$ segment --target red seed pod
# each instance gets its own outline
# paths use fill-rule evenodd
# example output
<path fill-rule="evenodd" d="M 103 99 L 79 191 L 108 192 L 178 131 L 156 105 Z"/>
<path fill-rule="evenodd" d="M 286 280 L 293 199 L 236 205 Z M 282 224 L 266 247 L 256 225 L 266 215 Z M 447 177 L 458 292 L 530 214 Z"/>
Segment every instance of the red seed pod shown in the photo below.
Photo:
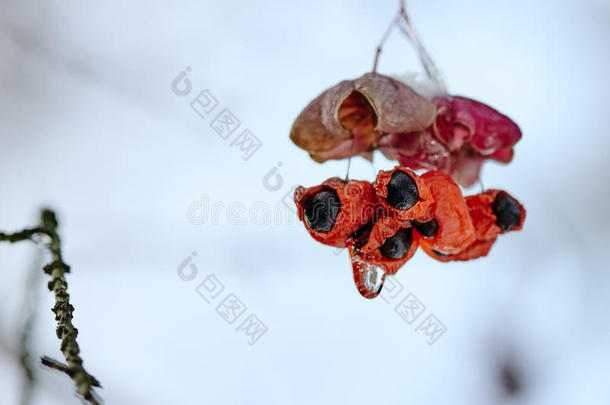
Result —
<path fill-rule="evenodd" d="M 420 244 L 426 252 L 434 252 L 433 257 L 437 258 L 441 255 L 453 255 L 462 251 L 475 241 L 475 231 L 466 202 L 459 188 L 449 175 L 439 171 L 430 171 L 421 176 L 430 188 L 434 201 L 426 215 L 413 222 L 414 229 L 421 235 Z"/>
<path fill-rule="evenodd" d="M 477 240 L 495 240 L 502 230 L 495 224 L 496 218 L 491 208 L 491 203 L 494 201 L 492 196 L 484 192 L 484 193 L 466 197 L 465 201 L 466 201 L 475 230 L 475 235 Z"/>
<path fill-rule="evenodd" d="M 379 294 L 386 275 L 395 274 L 416 252 L 418 245 L 418 236 L 410 226 L 408 221 L 389 216 L 383 216 L 374 223 L 370 222 L 355 233 L 348 242 L 350 256 L 355 283 L 360 293 L 367 298 L 373 298 Z"/>
<path fill-rule="evenodd" d="M 442 255 L 429 249 L 422 244 L 422 248 L 430 255 L 439 261 L 466 261 L 487 255 L 499 235 L 506 232 L 520 230 L 525 219 L 526 212 L 523 206 L 507 192 L 500 190 L 488 190 L 480 194 L 470 196 L 465 199 L 474 228 L 476 241 L 461 252 L 453 255 Z"/>
<path fill-rule="evenodd" d="M 487 256 L 491 248 L 495 244 L 496 238 L 489 240 L 477 240 L 463 251 L 457 254 L 450 257 L 450 260 L 441 260 L 444 261 L 467 261 L 481 257 Z"/>
<path fill-rule="evenodd" d="M 526 210 L 521 204 L 508 193 L 504 191 L 492 189 L 473 196 L 466 197 L 466 201 L 475 229 L 476 238 L 479 240 L 489 240 L 494 238 L 500 234 L 509 231 L 516 231 L 521 229 L 526 215 Z"/>
<path fill-rule="evenodd" d="M 442 262 L 459 261 L 467 261 L 481 257 L 487 256 L 496 239 L 496 238 L 489 240 L 477 240 L 460 252 L 453 255 L 444 255 L 429 248 L 422 245 L 422 249 L 429 255 L 435 259 Z"/>
<path fill-rule="evenodd" d="M 308 188 L 298 187 L 295 191 L 294 200 L 298 209 L 298 216 L 314 239 L 327 245 L 338 247 L 346 247 L 346 243 L 350 235 L 367 223 L 373 218 L 376 205 L 376 198 L 373 187 L 370 182 L 353 180 L 345 181 L 336 177 L 327 180 L 320 185 Z"/>
<path fill-rule="evenodd" d="M 424 180 L 410 169 L 401 166 L 397 166 L 389 171 L 380 171 L 373 185 L 379 201 L 384 210 L 394 217 L 404 220 L 411 220 L 422 217 L 427 211 L 433 201 L 432 195 L 428 186 Z"/>
<path fill-rule="evenodd" d="M 348 242 L 350 253 L 362 260 L 367 262 L 384 268 L 387 274 L 395 274 L 403 264 L 411 258 L 416 252 L 418 245 L 418 235 L 413 231 L 409 222 L 388 216 L 384 216 L 375 223 L 370 223 L 366 225 L 360 230 L 356 232 Z"/>

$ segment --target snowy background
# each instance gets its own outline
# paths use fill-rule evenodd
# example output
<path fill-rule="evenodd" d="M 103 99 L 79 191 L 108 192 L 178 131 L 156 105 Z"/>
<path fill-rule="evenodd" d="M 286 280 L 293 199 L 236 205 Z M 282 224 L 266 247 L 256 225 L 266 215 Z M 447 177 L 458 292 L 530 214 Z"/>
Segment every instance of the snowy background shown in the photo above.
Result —
<path fill-rule="evenodd" d="M 608 91 L 610 87 L 610 1 L 409 1 L 408 8 L 417 30 L 443 72 L 452 93 L 473 97 L 498 108 L 519 123 L 524 133 L 511 166 L 486 164 L 483 173 L 484 186 L 505 188 L 524 203 L 529 212 L 523 232 L 502 236 L 489 257 L 468 263 L 437 263 L 420 251 L 395 277 L 402 290 L 394 301 L 362 299 L 355 289 L 347 254 L 314 242 L 292 216 L 266 220 L 294 184 L 313 185 L 346 171 L 346 161 L 316 164 L 288 140 L 289 125 L 315 95 L 342 79 L 357 77 L 371 68 L 374 49 L 396 9 L 395 1 L 153 2 L 5 1 L 0 2 L 0 230 L 12 231 L 37 222 L 41 205 L 57 209 L 67 262 L 73 267 L 68 279 L 85 367 L 104 384 L 100 394 L 108 404 L 370 404 L 608 404 L 610 400 L 610 273 L 607 261 L 610 187 Z M 26 290 L 27 276 L 41 259 L 32 243 L 0 247 L 0 405 L 20 403 L 23 376 L 16 355 L 27 299 L 40 295 L 32 339 L 32 355 L 61 358 L 45 275 L 36 282 L 37 290 Z M 238 149 L 209 126 L 220 108 L 228 108 L 264 145 L 247 161 Z M 78 404 L 72 384 L 66 376 L 38 367 L 33 404 Z M 395 32 L 382 54 L 379 71 L 387 74 L 421 70 L 415 54 L 404 38 Z M 408 325 L 395 311 L 396 305 L 411 292 L 427 307 L 419 319 Z M 231 325 L 215 311 L 221 299 L 233 292 L 248 309 Z M 359 157 L 352 162 L 351 177 L 372 180 L 375 171 L 394 165 L 377 155 L 373 166 Z M 189 102 L 205 88 L 220 102 L 213 115 L 201 117 L 190 108 Z M 428 315 L 436 316 L 448 329 L 432 346 L 417 325 Z M 211 273 L 226 287 L 217 300 L 208 304 L 195 289 Z M 269 328 L 253 346 L 238 325 L 252 313 Z M 171 81 L 189 65 L 192 93 L 181 98 L 171 91 Z M 195 251 L 196 279 L 183 282 L 176 268 Z M 281 183 L 277 192 L 263 185 L 263 177 L 276 166 Z M 216 217 L 192 210 L 202 198 L 217 209 Z"/>

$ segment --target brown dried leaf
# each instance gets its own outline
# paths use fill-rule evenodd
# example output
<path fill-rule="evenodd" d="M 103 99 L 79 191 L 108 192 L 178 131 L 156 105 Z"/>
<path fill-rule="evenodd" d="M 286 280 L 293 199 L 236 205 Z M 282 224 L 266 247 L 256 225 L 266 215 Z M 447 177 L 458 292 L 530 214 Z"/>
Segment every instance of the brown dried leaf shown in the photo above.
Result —
<path fill-rule="evenodd" d="M 367 73 L 358 79 L 343 81 L 327 90 L 311 102 L 296 119 L 291 130 L 290 138 L 298 146 L 308 151 L 313 159 L 319 162 L 323 162 L 329 159 L 340 159 L 355 155 L 370 157 L 370 152 L 377 147 L 377 142 L 381 136 L 389 133 L 422 131 L 432 123 L 436 114 L 436 108 L 434 104 L 416 93 L 408 86 L 391 78 L 375 73 Z"/>

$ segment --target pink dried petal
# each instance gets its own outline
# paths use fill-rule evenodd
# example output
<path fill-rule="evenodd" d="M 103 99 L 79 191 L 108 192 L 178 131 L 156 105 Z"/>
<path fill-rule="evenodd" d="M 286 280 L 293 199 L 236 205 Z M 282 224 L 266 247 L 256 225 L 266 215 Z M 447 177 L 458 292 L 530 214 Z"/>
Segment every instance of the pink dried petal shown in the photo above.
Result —
<path fill-rule="evenodd" d="M 465 187 L 469 187 L 477 182 L 479 178 L 480 169 L 486 158 L 468 148 L 463 148 L 458 154 L 454 156 L 454 166 L 451 173 L 453 180 L 457 183 Z"/>
<path fill-rule="evenodd" d="M 378 144 L 378 147 L 387 158 L 393 160 L 398 160 L 400 154 L 405 155 L 412 156 L 421 150 L 422 144 L 422 132 L 411 132 L 409 133 L 399 133 L 391 134 L 381 137 Z"/>
<path fill-rule="evenodd" d="M 415 169 L 441 170 L 447 173 L 451 173 L 452 159 L 450 152 L 446 149 L 444 145 L 433 137 L 430 133 L 430 131 L 423 131 L 420 135 L 421 148 L 414 154 L 398 153 L 398 160 L 401 165 Z"/>
<path fill-rule="evenodd" d="M 469 141 L 470 145 L 480 153 L 484 155 L 490 155 L 500 149 L 506 149 L 511 148 L 521 137 L 521 132 L 519 128 L 511 119 L 485 104 L 474 100 L 457 96 L 453 96 L 451 100 L 452 107 L 456 123 L 460 124 L 469 129 L 472 135 Z"/>
<path fill-rule="evenodd" d="M 450 97 L 444 98 L 436 98 L 434 101 L 437 107 L 437 117 L 433 126 L 433 133 L 438 139 L 444 143 L 451 152 L 458 151 L 462 146 L 465 139 L 469 138 L 472 134 L 470 128 L 456 125 L 454 113 Z"/>
<path fill-rule="evenodd" d="M 508 163 L 512 160 L 514 153 L 513 149 L 509 149 L 500 149 L 496 151 L 491 155 L 489 156 L 490 158 L 498 161 L 504 163 Z"/>

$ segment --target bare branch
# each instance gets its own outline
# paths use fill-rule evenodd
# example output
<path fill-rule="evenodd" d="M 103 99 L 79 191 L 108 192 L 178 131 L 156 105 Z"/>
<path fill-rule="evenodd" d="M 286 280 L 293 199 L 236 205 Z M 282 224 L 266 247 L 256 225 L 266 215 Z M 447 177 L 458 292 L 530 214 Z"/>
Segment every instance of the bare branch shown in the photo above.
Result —
<path fill-rule="evenodd" d="M 23 373 L 23 377 L 20 403 L 23 405 L 28 405 L 32 402 L 34 390 L 38 377 L 36 368 L 34 366 L 31 351 L 31 343 L 34 325 L 38 315 L 39 299 L 40 299 L 38 286 L 42 275 L 40 271 L 43 258 L 42 251 L 37 251 L 32 264 L 30 267 L 25 285 L 23 296 L 23 323 L 19 335 L 19 348 L 18 357 Z"/>
<path fill-rule="evenodd" d="M 392 20 L 381 39 L 376 49 L 373 65 L 372 72 L 376 72 L 378 64 L 378 61 L 384 45 L 392 31 L 395 26 L 399 23 L 400 17 L 401 17 L 399 12 Z"/>
<path fill-rule="evenodd" d="M 46 246 L 51 255 L 51 262 L 44 267 L 43 271 L 51 277 L 47 287 L 54 293 L 55 304 L 52 310 L 55 314 L 55 319 L 57 323 L 57 336 L 61 341 L 61 349 L 66 361 L 66 365 L 46 357 L 42 358 L 42 363 L 47 366 L 63 372 L 73 380 L 77 391 L 85 400 L 92 404 L 101 404 L 92 387 L 100 387 L 99 381 L 87 372 L 83 367 L 83 361 L 79 354 L 80 350 L 76 340 L 78 333 L 72 322 L 74 308 L 69 301 L 68 286 L 65 276 L 71 269 L 63 260 L 61 252 L 61 242 L 57 230 L 58 225 L 55 214 L 49 210 L 43 210 L 41 216 L 41 226 L 10 234 L 0 233 L 0 241 L 7 241 L 11 243 L 27 240 L 32 240 L 36 236 L 46 235 L 49 240 Z"/>
<path fill-rule="evenodd" d="M 408 39 L 412 42 L 416 49 L 423 66 L 429 78 L 435 81 L 445 94 L 447 94 L 447 89 L 439 69 L 423 45 L 416 33 L 411 23 L 404 4 L 404 0 L 401 3 L 401 8 L 399 12 L 400 18 L 399 27 L 402 33 L 406 35 Z"/>
<path fill-rule="evenodd" d="M 40 234 L 44 234 L 50 236 L 48 232 L 44 229 L 40 227 L 25 229 L 21 231 L 10 234 L 5 234 L 7 233 L 0 232 L 0 242 L 5 241 L 10 243 L 14 243 L 27 240 L 32 240 L 32 237 Z"/>
<path fill-rule="evenodd" d="M 414 46 L 426 73 L 429 78 L 435 81 L 443 93 L 447 94 L 447 89 L 439 69 L 428 53 L 423 44 L 417 35 L 410 21 L 406 8 L 406 0 L 399 0 L 399 10 L 396 16 L 393 18 L 376 49 L 372 72 L 376 72 L 380 55 L 382 51 L 383 47 L 394 27 L 398 26 L 400 30 L 409 40 Z"/>
<path fill-rule="evenodd" d="M 47 356 L 44 356 L 40 359 L 42 364 L 50 368 L 55 369 L 64 373 L 73 378 L 75 373 L 73 369 L 57 360 L 51 358 Z M 101 387 L 99 381 L 93 376 L 89 375 L 90 382 L 91 386 L 96 387 Z"/>

